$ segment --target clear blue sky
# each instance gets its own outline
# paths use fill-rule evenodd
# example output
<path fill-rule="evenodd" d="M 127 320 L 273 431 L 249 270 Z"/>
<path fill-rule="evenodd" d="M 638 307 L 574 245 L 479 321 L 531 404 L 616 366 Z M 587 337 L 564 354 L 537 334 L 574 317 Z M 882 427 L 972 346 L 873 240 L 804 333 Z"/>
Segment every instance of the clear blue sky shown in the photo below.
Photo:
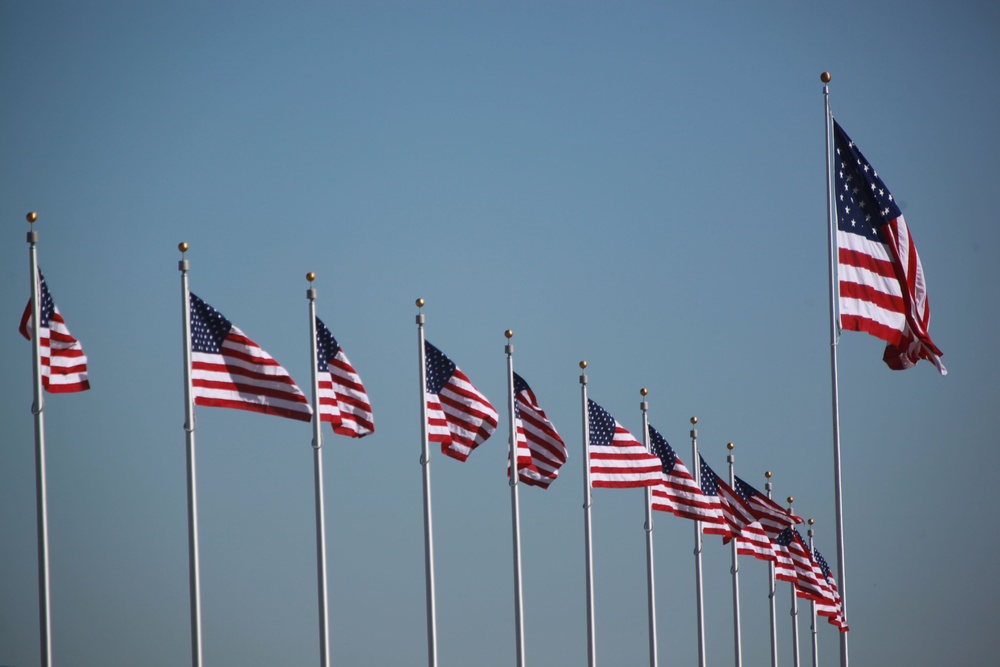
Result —
<path fill-rule="evenodd" d="M 303 386 L 309 378 L 306 272 L 317 272 L 318 310 L 365 380 L 378 431 L 359 443 L 326 432 L 326 503 L 334 665 L 420 665 L 425 651 L 415 298 L 426 298 L 427 337 L 453 359 L 505 414 L 504 329 L 514 329 L 515 363 L 570 446 L 570 460 L 551 489 L 521 493 L 527 653 L 530 664 L 575 667 L 586 661 L 579 360 L 589 360 L 590 395 L 632 430 L 640 429 L 639 388 L 649 387 L 650 420 L 690 462 L 689 417 L 698 415 L 702 451 L 716 470 L 725 470 L 725 442 L 734 441 L 737 473 L 760 486 L 772 469 L 777 496 L 795 495 L 797 513 L 816 519 L 817 544 L 835 561 L 828 321 L 822 70 L 830 70 L 833 113 L 878 170 L 905 212 L 928 278 L 933 336 L 951 373 L 943 379 L 928 363 L 901 374 L 883 367 L 879 340 L 845 333 L 839 349 L 851 658 L 859 665 L 989 664 L 1000 651 L 995 625 L 997 538 L 991 522 L 1000 410 L 995 212 L 1000 150 L 1000 7 L 991 2 L 722 2 L 325 2 L 64 2 L 0 3 L 0 219 L 4 221 L 0 290 L 7 325 L 0 327 L 0 665 L 37 665 L 38 643 L 30 346 L 16 331 L 28 292 L 27 211 L 38 210 L 39 258 L 55 301 L 90 358 L 92 391 L 47 400 L 53 654 L 57 665 L 174 667 L 190 660 L 178 242 L 190 242 L 191 287 L 280 361 Z M 205 665 L 306 665 L 318 662 L 310 428 L 303 423 L 230 410 L 196 410 Z M 515 661 L 505 430 L 462 463 L 433 457 L 440 665 L 506 666 Z M 647 640 L 641 491 L 599 489 L 593 513 L 598 658 L 603 665 L 644 664 Z M 691 524 L 658 514 L 655 533 L 661 665 L 696 663 Z M 713 537 L 705 552 L 709 663 L 732 660 L 729 552 Z M 741 587 L 745 664 L 764 664 L 769 657 L 766 566 L 745 561 Z M 782 663 L 792 664 L 787 584 L 779 592 Z M 824 623 L 818 632 L 822 662 L 835 662 L 836 631 Z"/>

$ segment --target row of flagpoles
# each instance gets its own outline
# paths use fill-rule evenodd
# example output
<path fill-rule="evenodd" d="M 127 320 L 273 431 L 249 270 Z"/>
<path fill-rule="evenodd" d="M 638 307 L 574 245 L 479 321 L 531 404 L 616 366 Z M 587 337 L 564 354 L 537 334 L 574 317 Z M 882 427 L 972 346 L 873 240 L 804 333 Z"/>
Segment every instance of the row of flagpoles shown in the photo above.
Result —
<path fill-rule="evenodd" d="M 588 665 L 596 665 L 591 512 L 593 488 L 644 488 L 650 665 L 657 666 L 652 525 L 653 509 L 693 521 L 699 666 L 706 665 L 702 559 L 702 534 L 720 535 L 731 547 L 735 665 L 742 666 L 739 587 L 739 556 L 751 556 L 769 562 L 772 666 L 777 667 L 775 581 L 792 583 L 793 652 L 798 666 L 797 599 L 809 600 L 812 614 L 813 664 L 817 664 L 816 615 L 823 616 L 840 629 L 840 663 L 848 664 L 836 345 L 842 328 L 870 333 L 888 342 L 884 359 L 892 369 L 905 369 L 927 358 L 945 375 L 939 351 L 928 336 L 929 311 L 922 269 L 903 217 L 887 188 L 829 112 L 828 86 L 823 85 L 826 118 L 834 455 L 839 590 L 828 564 L 813 544 L 811 520 L 807 543 L 795 528 L 803 519 L 773 501 L 769 472 L 764 494 L 736 476 L 730 442 L 728 481 L 713 471 L 698 452 L 696 418 L 692 418 L 692 470 L 688 469 L 663 437 L 649 423 L 643 389 L 641 442 L 588 396 L 587 362 L 580 363 L 584 482 L 584 516 Z M 202 666 L 194 405 L 254 411 L 312 423 L 316 524 L 320 665 L 330 665 L 328 592 L 326 564 L 321 422 L 329 422 L 335 434 L 361 438 L 375 431 L 372 409 L 360 378 L 331 332 L 316 315 L 314 273 L 307 274 L 310 330 L 311 401 L 278 362 L 215 309 L 190 291 L 186 242 L 180 249 L 188 506 L 192 666 Z M 424 338 L 423 298 L 417 304 L 428 665 L 437 667 L 437 650 L 430 442 L 439 443 L 443 454 L 463 462 L 494 433 L 499 423 L 499 413 L 454 362 Z M 38 232 L 33 227 L 28 236 L 32 293 L 21 322 L 21 333 L 32 341 L 38 534 L 41 663 L 51 666 L 51 640 L 43 392 L 70 393 L 89 389 L 86 357 L 55 307 L 37 263 Z M 512 331 L 506 331 L 509 445 L 508 472 L 511 500 L 516 655 L 518 667 L 525 665 L 518 489 L 521 483 L 548 489 L 567 460 L 567 447 L 523 378 L 514 372 Z M 831 135 L 836 156 L 831 162 Z"/>

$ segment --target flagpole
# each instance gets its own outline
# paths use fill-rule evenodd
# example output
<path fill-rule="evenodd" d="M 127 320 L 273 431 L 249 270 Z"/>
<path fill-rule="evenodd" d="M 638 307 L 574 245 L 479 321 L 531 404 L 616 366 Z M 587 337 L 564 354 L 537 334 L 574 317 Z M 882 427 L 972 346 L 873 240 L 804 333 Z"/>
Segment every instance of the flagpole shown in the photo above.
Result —
<path fill-rule="evenodd" d="M 734 625 L 734 641 L 735 663 L 736 667 L 741 667 L 742 663 L 739 588 L 738 541 L 737 536 L 734 534 L 731 544 L 732 567 L 731 568 L 733 591 Z M 727 459 L 729 466 L 729 482 L 731 487 L 735 488 L 734 457 L 732 451 L 735 445 L 731 442 L 726 445 L 729 452 Z"/>
<path fill-rule="evenodd" d="M 329 615 L 328 582 L 326 556 L 325 510 L 323 476 L 322 439 L 319 398 L 318 357 L 316 316 L 315 301 L 317 297 L 317 291 L 312 285 L 316 273 L 310 272 L 305 276 L 309 284 L 306 294 L 309 306 L 312 401 L 313 416 L 312 420 L 313 432 L 312 446 L 313 450 L 317 555 L 317 571 L 320 655 L 320 667 L 329 667 Z"/>
<path fill-rule="evenodd" d="M 696 597 L 699 667 L 706 667 L 706 645 L 704 625 L 704 601 L 702 567 L 702 525 L 701 521 L 694 521 L 694 547 L 696 582 Z M 690 419 L 691 426 L 690 435 L 692 442 L 692 470 L 695 481 L 699 489 L 701 488 L 701 469 L 697 441 L 698 433 L 696 427 L 699 419 L 693 415 Z"/>
<path fill-rule="evenodd" d="M 834 198 L 832 182 L 831 127 L 831 115 L 829 99 L 829 83 L 832 77 L 829 72 L 822 72 L 821 77 L 824 99 L 825 119 L 826 170 L 828 222 L 830 333 L 834 461 L 835 502 L 836 506 L 837 560 L 838 576 L 843 618 L 844 623 L 847 624 L 845 558 L 840 439 L 839 392 L 837 350 L 839 335 L 836 310 L 837 302 L 837 291 L 835 270 L 837 258 L 836 227 L 834 220 Z M 840 647 L 841 667 L 849 667 L 847 632 L 840 632 Z"/>
<path fill-rule="evenodd" d="M 793 640 L 793 653 L 794 659 L 793 663 L 794 667 L 800 667 L 800 650 L 798 620 L 798 607 L 796 591 L 796 584 L 790 583 L 791 597 L 791 606 L 790 615 L 792 620 Z M 792 505 L 794 498 L 790 496 L 786 499 L 789 505 L 788 510 L 788 515 L 793 515 L 793 510 Z"/>
<path fill-rule="evenodd" d="M 652 505 L 652 489 L 648 485 L 645 489 L 645 521 L 644 528 L 646 536 L 647 585 L 649 636 L 649 651 L 650 667 L 657 667 L 657 643 L 655 609 L 655 588 Z M 648 393 L 647 388 L 642 388 L 640 393 L 643 398 L 639 406 L 642 412 L 643 434 L 643 442 L 648 452 L 652 453 L 649 435 L 648 404 L 645 398 Z"/>
<path fill-rule="evenodd" d="M 818 646 L 816 600 L 810 600 L 811 614 L 812 655 L 812 667 L 818 667 Z M 814 520 L 810 518 L 808 521 L 809 528 L 807 532 L 808 535 L 810 559 L 814 557 L 814 532 L 813 528 Z"/>
<path fill-rule="evenodd" d="M 777 630 L 776 597 L 776 588 L 775 565 L 774 561 L 768 561 L 769 581 L 769 590 L 768 594 L 770 618 L 771 644 L 771 661 L 772 667 L 778 667 Z M 765 474 L 766 481 L 765 486 L 767 498 L 771 500 L 772 494 L 771 471 L 766 471 Z"/>
<path fill-rule="evenodd" d="M 51 645 L 50 575 L 49 567 L 47 501 L 47 484 L 44 421 L 44 402 L 41 357 L 41 343 L 40 339 L 41 321 L 40 293 L 36 246 L 39 236 L 33 225 L 37 219 L 37 213 L 29 212 L 25 218 L 31 226 L 26 238 L 29 249 L 31 315 L 34 331 L 31 337 L 33 372 L 33 401 L 31 409 L 34 419 L 35 458 L 36 470 L 36 507 L 38 570 L 40 659 L 42 667 L 51 667 Z"/>
<path fill-rule="evenodd" d="M 508 328 L 504 334 L 508 342 L 504 349 L 507 358 L 508 403 L 510 436 L 509 445 L 509 460 L 510 464 L 509 483 L 511 494 L 511 510 L 515 614 L 516 667 L 525 667 L 525 655 L 522 586 L 519 505 L 519 474 L 517 456 L 517 419 L 513 373 L 513 345 L 510 341 L 514 332 Z"/>
<path fill-rule="evenodd" d="M 592 500 L 589 431 L 589 418 L 586 369 L 588 365 L 586 361 L 581 361 L 579 365 L 582 371 L 579 380 L 581 386 L 582 406 L 584 487 L 584 502 L 583 506 L 584 514 L 586 584 L 588 650 L 588 667 L 595 667 L 596 663 L 595 621 L 593 579 L 591 510 Z"/>
<path fill-rule="evenodd" d="M 185 417 L 184 427 L 186 438 L 187 488 L 189 555 L 189 584 L 192 662 L 193 667 L 202 667 L 202 646 L 199 560 L 195 450 L 195 424 L 191 370 L 192 359 L 191 342 L 190 297 L 188 282 L 189 263 L 185 256 L 189 246 L 185 241 L 177 245 L 182 257 L 178 264 L 178 268 L 181 274 L 182 304 Z"/>
<path fill-rule="evenodd" d="M 430 452 L 429 443 L 426 386 L 426 362 L 424 332 L 425 317 L 421 310 L 426 301 L 419 297 L 415 303 L 418 309 L 416 320 L 418 333 L 420 400 L 421 429 L 422 445 L 420 463 L 422 468 L 425 559 L 426 612 L 427 624 L 428 660 L 429 667 L 437 667 L 437 644 L 433 541 L 432 510 L 431 501 Z"/>

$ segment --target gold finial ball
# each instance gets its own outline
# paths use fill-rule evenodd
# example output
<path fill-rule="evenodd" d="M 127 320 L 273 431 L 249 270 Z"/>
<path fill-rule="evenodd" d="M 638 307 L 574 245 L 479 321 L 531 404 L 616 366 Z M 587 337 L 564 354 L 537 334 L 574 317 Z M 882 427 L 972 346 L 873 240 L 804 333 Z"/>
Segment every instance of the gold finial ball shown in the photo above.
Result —
<path fill-rule="evenodd" d="M 316 276 L 317 275 L 313 272 L 307 272 L 306 277 L 307 281 L 311 283 L 315 280 Z"/>
<path fill-rule="evenodd" d="M 765 473 L 765 477 L 768 479 L 770 479 L 772 475 L 772 472 L 770 471 L 766 471 Z"/>
<path fill-rule="evenodd" d="M 790 504 L 791 505 L 794 501 L 794 497 L 790 496 L 788 496 L 787 499 L 788 504 Z"/>
<path fill-rule="evenodd" d="M 582 369 L 586 369 L 588 365 L 588 362 L 584 360 L 579 363 L 579 367 Z"/>
<path fill-rule="evenodd" d="M 731 451 L 735 446 L 733 442 L 729 442 L 727 445 L 727 449 Z"/>
<path fill-rule="evenodd" d="M 693 425 L 697 424 L 698 422 L 698 417 L 696 416 L 692 416 L 690 419 L 690 423 Z"/>
<path fill-rule="evenodd" d="M 415 304 L 418 308 L 422 308 L 425 304 L 425 300 L 423 298 L 420 298 L 416 299 Z"/>
<path fill-rule="evenodd" d="M 182 242 L 177 245 L 179 251 L 183 253 L 187 252 L 189 248 L 189 244 L 186 242 Z"/>
<path fill-rule="evenodd" d="M 512 338 L 513 334 L 513 330 L 509 329 L 504 332 L 505 337 L 508 339 Z"/>
<path fill-rule="evenodd" d="M 826 84 L 830 82 L 832 78 L 831 74 L 828 71 L 824 71 L 821 75 L 821 81 L 825 84 Z"/>
<path fill-rule="evenodd" d="M 32 212 L 27 213 L 26 218 L 27 222 L 28 222 L 32 224 L 36 221 L 38 216 L 36 212 L 32 211 Z"/>
<path fill-rule="evenodd" d="M 807 520 L 808 525 L 812 526 L 814 523 L 814 519 L 811 518 Z"/>
<path fill-rule="evenodd" d="M 648 393 L 648 389 L 644 387 L 640 389 L 640 392 L 641 396 L 645 397 Z"/>

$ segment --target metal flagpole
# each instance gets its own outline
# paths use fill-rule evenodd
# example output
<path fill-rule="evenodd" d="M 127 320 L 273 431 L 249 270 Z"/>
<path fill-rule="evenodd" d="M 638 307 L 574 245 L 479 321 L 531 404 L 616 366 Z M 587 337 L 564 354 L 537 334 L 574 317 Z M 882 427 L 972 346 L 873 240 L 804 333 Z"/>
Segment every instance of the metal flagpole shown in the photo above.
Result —
<path fill-rule="evenodd" d="M 579 380 L 581 386 L 582 406 L 584 487 L 584 502 L 583 506 L 584 514 L 586 585 L 588 648 L 588 667 L 596 667 L 595 621 L 593 579 L 591 518 L 592 493 L 591 480 L 589 429 L 589 418 L 587 388 L 586 361 L 581 361 L 579 365 L 582 371 Z"/>
<path fill-rule="evenodd" d="M 652 509 L 652 489 L 648 485 L 645 489 L 645 521 L 644 528 L 646 536 L 647 585 L 648 597 L 649 649 L 650 667 L 657 667 L 657 645 L 655 607 L 655 588 Z M 648 402 L 644 399 L 648 393 L 647 388 L 642 388 L 640 393 L 643 398 L 639 406 L 642 412 L 643 434 L 643 440 L 647 450 L 652 454 L 649 433 L 648 410 Z"/>
<path fill-rule="evenodd" d="M 31 315 L 34 331 L 31 338 L 33 371 L 33 401 L 31 409 L 34 419 L 36 477 L 36 502 L 40 643 L 40 658 L 42 667 L 51 667 L 51 626 L 47 504 L 47 487 L 44 426 L 44 401 L 42 377 L 40 332 L 41 313 L 36 244 L 38 240 L 38 233 L 33 226 L 37 218 L 36 212 L 29 212 L 25 217 L 31 226 L 26 238 L 29 249 Z"/>
<path fill-rule="evenodd" d="M 770 618 L 771 642 L 771 661 L 772 667 L 778 667 L 777 630 L 777 620 L 775 599 L 776 591 L 775 564 L 772 560 L 768 562 L 769 580 L 769 590 L 768 594 Z M 765 474 L 766 481 L 765 486 L 767 498 L 771 500 L 772 494 L 771 471 L 766 471 Z"/>
<path fill-rule="evenodd" d="M 837 250 L 834 204 L 833 200 L 831 140 L 831 122 L 832 118 L 829 101 L 829 83 L 831 79 L 830 72 L 823 72 L 821 76 L 823 87 L 825 118 L 826 167 L 828 223 L 830 327 L 831 372 L 833 427 L 835 500 L 836 506 L 837 560 L 839 587 L 844 622 L 847 622 L 845 562 L 840 443 L 839 396 L 837 350 L 839 335 L 837 316 L 836 254 Z M 840 632 L 840 647 L 841 667 L 848 667 L 848 641 L 846 632 Z"/>
<path fill-rule="evenodd" d="M 521 558 L 518 484 L 519 474 L 517 463 L 517 419 L 513 373 L 513 345 L 510 341 L 514 332 L 508 329 L 504 332 L 508 342 L 504 349 L 507 357 L 508 402 L 510 436 L 509 445 L 509 461 L 510 465 L 509 482 L 511 493 L 511 507 L 514 585 L 516 655 L 516 667 L 524 667 L 525 659 Z"/>
<path fill-rule="evenodd" d="M 306 294 L 309 304 L 311 371 L 313 420 L 313 438 L 312 442 L 314 465 L 315 509 L 316 523 L 318 604 L 320 648 L 320 667 L 329 667 L 329 619 L 328 586 L 326 555 L 325 509 L 323 479 L 322 438 L 319 399 L 318 357 L 316 314 L 315 302 L 318 292 L 312 286 L 316 273 L 310 272 L 305 276 L 309 284 Z"/>
<path fill-rule="evenodd" d="M 734 623 L 734 641 L 735 663 L 736 667 L 741 667 L 742 663 L 739 588 L 738 539 L 734 534 L 731 544 L 732 567 L 731 568 L 733 591 Z M 727 459 L 729 466 L 729 482 L 731 487 L 735 489 L 734 456 L 732 452 L 735 444 L 731 442 L 726 445 L 729 452 Z"/>
<path fill-rule="evenodd" d="M 200 578 L 198 540 L 196 477 L 195 454 L 195 423 L 191 371 L 192 356 L 191 344 L 190 297 L 188 282 L 189 262 L 184 255 L 190 246 L 185 242 L 178 244 L 178 249 L 183 255 L 177 266 L 181 274 L 182 302 L 185 415 L 184 427 L 186 438 L 188 520 L 189 554 L 189 582 L 192 662 L 193 667 L 202 667 L 201 607 L 200 602 Z"/>
<path fill-rule="evenodd" d="M 818 667 L 818 646 L 816 600 L 810 600 L 811 614 L 811 620 L 812 650 L 812 663 L 813 667 Z M 809 527 L 808 532 L 809 547 L 810 557 L 813 558 L 814 548 L 814 533 L 813 528 L 814 520 L 810 518 L 808 522 Z"/>
<path fill-rule="evenodd" d="M 704 626 L 704 603 L 702 567 L 702 530 L 700 521 L 694 521 L 694 547 L 696 582 L 696 597 L 699 667 L 706 667 L 706 646 Z M 693 415 L 690 419 L 691 426 L 690 435 L 692 442 L 692 472 L 696 483 L 701 489 L 701 469 L 697 441 L 698 434 L 695 426 L 698 422 L 698 418 Z"/>
<path fill-rule="evenodd" d="M 422 445 L 420 463 L 422 468 L 425 556 L 426 615 L 427 619 L 428 667 L 437 667 L 437 644 L 433 544 L 432 510 L 431 503 L 430 450 L 429 444 L 426 387 L 426 362 L 424 332 L 425 316 L 420 310 L 425 303 L 425 299 L 419 298 L 415 302 L 418 309 L 416 320 L 418 332 L 420 399 L 421 429 Z"/>
<path fill-rule="evenodd" d="M 800 651 L 798 621 L 798 608 L 796 590 L 796 585 L 790 583 L 791 597 L 791 607 L 790 614 L 792 621 L 794 667 L 800 667 Z M 794 498 L 790 496 L 786 499 L 789 505 L 788 514 L 793 516 L 793 510 L 792 505 Z"/>

